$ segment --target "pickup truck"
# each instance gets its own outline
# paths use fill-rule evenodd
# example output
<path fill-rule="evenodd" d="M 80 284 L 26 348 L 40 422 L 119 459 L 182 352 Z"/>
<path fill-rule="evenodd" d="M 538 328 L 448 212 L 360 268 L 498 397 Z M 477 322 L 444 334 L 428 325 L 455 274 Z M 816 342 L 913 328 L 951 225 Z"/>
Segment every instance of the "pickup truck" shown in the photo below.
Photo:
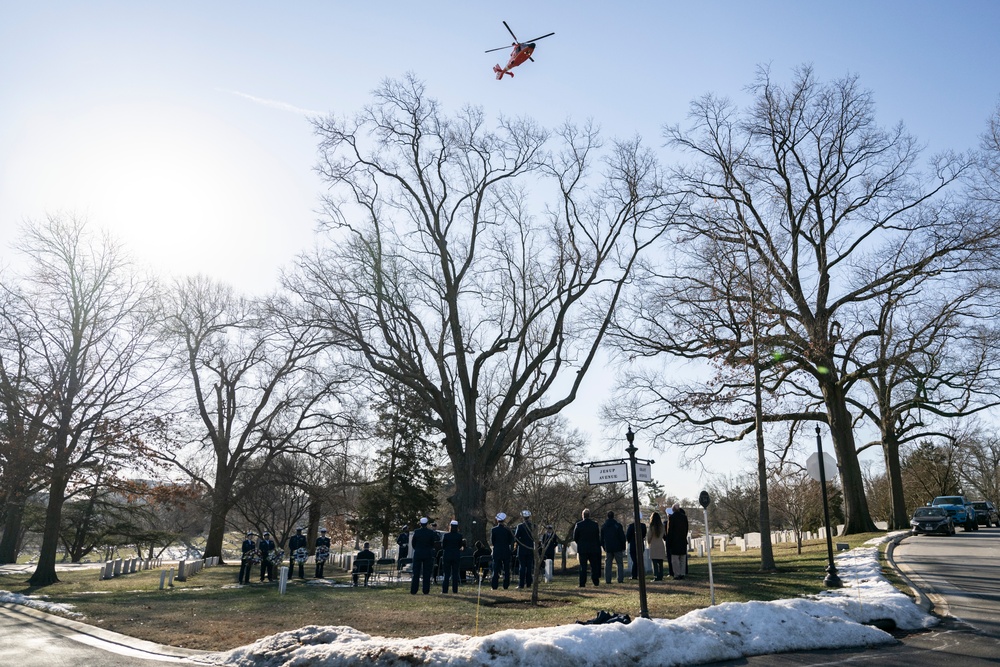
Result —
<path fill-rule="evenodd" d="M 944 508 L 953 519 L 955 525 L 962 525 L 965 531 L 973 531 L 978 530 L 978 523 L 975 510 L 969 501 L 963 496 L 938 496 L 931 501 L 929 505 Z"/>

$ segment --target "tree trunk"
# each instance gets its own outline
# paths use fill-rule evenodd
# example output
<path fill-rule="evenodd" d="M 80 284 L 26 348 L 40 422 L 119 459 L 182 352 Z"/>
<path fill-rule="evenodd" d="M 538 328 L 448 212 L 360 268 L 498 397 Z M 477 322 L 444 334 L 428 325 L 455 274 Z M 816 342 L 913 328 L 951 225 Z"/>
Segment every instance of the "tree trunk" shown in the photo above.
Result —
<path fill-rule="evenodd" d="M 898 443 L 894 436 L 888 436 L 883 440 L 884 453 L 887 475 L 890 487 L 891 515 L 889 519 L 889 531 L 909 528 L 909 518 L 905 502 Z"/>
<path fill-rule="evenodd" d="M 823 385 L 823 392 L 829 421 L 830 433 L 836 454 L 841 479 L 845 513 L 845 534 L 872 532 L 877 530 L 871 519 L 864 490 L 864 484 L 855 444 L 850 416 L 841 389 L 837 383 L 830 382 Z"/>
<path fill-rule="evenodd" d="M 0 539 L 0 564 L 9 564 L 16 563 L 20 548 L 23 518 L 25 507 L 25 499 L 12 491 L 7 499 L 3 535 Z"/>
<path fill-rule="evenodd" d="M 480 470 L 473 456 L 466 454 L 463 461 L 453 461 L 453 468 L 455 475 L 455 493 L 448 498 L 454 509 L 456 519 L 460 525 L 468 528 L 462 531 L 470 536 L 469 543 L 473 544 L 478 540 L 482 540 L 485 544 L 489 544 L 487 530 L 489 523 L 485 508 L 486 502 L 486 488 L 483 481 L 486 477 L 485 473 Z"/>
<path fill-rule="evenodd" d="M 46 586 L 59 582 L 55 568 L 60 535 L 61 513 L 65 498 L 65 491 L 68 481 L 68 475 L 64 470 L 53 471 L 50 483 L 48 504 L 46 510 L 40 556 L 35 570 L 28 582 L 30 586 Z"/>
<path fill-rule="evenodd" d="M 226 480 L 216 480 L 216 485 L 211 495 L 212 501 L 210 516 L 210 524 L 204 554 L 204 558 L 218 557 L 220 564 L 224 563 L 223 554 L 223 544 L 227 526 L 226 521 L 231 505 L 230 483 Z"/>
<path fill-rule="evenodd" d="M 317 495 L 311 493 L 308 508 L 307 542 L 311 545 L 315 545 L 320 525 L 322 506 L 321 501 Z"/>

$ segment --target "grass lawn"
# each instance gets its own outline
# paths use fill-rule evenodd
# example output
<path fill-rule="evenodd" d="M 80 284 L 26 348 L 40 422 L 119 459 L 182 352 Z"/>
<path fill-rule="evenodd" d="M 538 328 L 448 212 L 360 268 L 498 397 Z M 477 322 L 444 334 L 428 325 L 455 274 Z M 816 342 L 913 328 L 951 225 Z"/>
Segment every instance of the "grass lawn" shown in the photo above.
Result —
<path fill-rule="evenodd" d="M 26 575 L 0 577 L 0 589 L 27 594 L 46 595 L 50 601 L 71 604 L 93 625 L 155 642 L 198 649 L 221 650 L 249 643 L 263 636 L 308 625 L 347 625 L 372 635 L 415 637 L 444 633 L 487 634 L 503 629 L 559 625 L 592 618 L 601 609 L 639 616 L 638 582 L 603 584 L 580 589 L 574 561 L 566 574 L 559 573 L 558 560 L 555 581 L 539 586 L 539 606 L 530 604 L 530 591 L 483 589 L 478 602 L 476 585 L 461 586 L 458 594 L 441 595 L 440 586 L 432 586 L 431 595 L 409 595 L 409 581 L 370 588 L 316 586 L 292 578 L 285 596 L 279 595 L 277 583 L 255 584 L 236 588 L 238 564 L 208 568 L 167 591 L 158 591 L 159 571 L 142 572 L 100 582 L 96 571 L 60 573 L 60 583 L 40 589 L 28 587 Z M 801 557 L 792 545 L 774 545 L 777 573 L 760 573 L 759 551 L 712 553 L 717 603 L 788 598 L 822 591 L 827 557 L 825 540 L 805 543 Z M 674 618 L 710 604 L 707 558 L 690 558 L 688 577 L 680 581 L 647 582 L 648 607 L 652 618 Z M 878 533 L 836 538 L 857 547 Z M 328 567 L 327 574 L 339 584 L 350 583 L 349 574 Z"/>

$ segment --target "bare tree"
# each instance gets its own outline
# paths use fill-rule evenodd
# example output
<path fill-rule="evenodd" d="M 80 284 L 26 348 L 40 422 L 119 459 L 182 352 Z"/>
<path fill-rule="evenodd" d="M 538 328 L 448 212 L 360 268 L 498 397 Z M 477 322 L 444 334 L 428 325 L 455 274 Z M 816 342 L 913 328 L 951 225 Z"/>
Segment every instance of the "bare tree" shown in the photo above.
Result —
<path fill-rule="evenodd" d="M 96 238 L 88 232 L 82 220 L 52 215 L 45 220 L 25 227 L 16 247 L 28 258 L 27 275 L 7 289 L 7 302 L 16 313 L 17 341 L 25 346 L 20 350 L 30 369 L 31 387 L 26 389 L 33 398 L 45 402 L 45 408 L 36 414 L 45 418 L 43 457 L 46 464 L 47 505 L 39 560 L 30 582 L 34 585 L 47 585 L 58 581 L 55 570 L 62 510 L 69 484 L 78 470 L 90 466 L 96 460 L 128 456 L 132 438 L 105 437 L 110 433 L 138 435 L 148 428 L 143 411 L 157 396 L 156 361 L 149 353 L 155 341 L 151 334 L 155 318 L 153 285 L 133 271 L 122 248 L 107 236 Z"/>
<path fill-rule="evenodd" d="M 801 68 L 787 87 L 777 84 L 765 68 L 751 88 L 751 107 L 740 111 L 729 101 L 709 95 L 691 104 L 692 129 L 665 128 L 668 143 L 693 155 L 697 161 L 678 170 L 677 177 L 691 199 L 687 215 L 678 219 L 678 244 L 669 258 L 676 268 L 656 275 L 657 319 L 637 317 L 622 328 L 640 354 L 656 351 L 726 363 L 735 348 L 749 349 L 754 340 L 718 326 L 707 336 L 698 320 L 708 308 L 714 286 L 701 280 L 718 253 L 701 254 L 702 247 L 730 248 L 729 256 L 745 251 L 754 267 L 755 283 L 770 286 L 755 295 L 760 318 L 775 325 L 760 330 L 766 382 L 784 406 L 764 416 L 765 421 L 825 422 L 829 427 L 840 470 L 849 533 L 875 530 L 866 503 L 847 389 L 855 367 L 845 352 L 862 332 L 858 313 L 869 309 L 880 295 L 905 289 L 927 274 L 955 272 L 981 262 L 978 254 L 994 232 L 986 219 L 950 205 L 945 192 L 969 167 L 969 160 L 951 154 L 933 159 L 926 175 L 918 169 L 919 145 L 900 125 L 886 130 L 876 123 L 872 94 L 860 88 L 854 75 L 828 83 L 818 82 L 810 68 Z M 703 390 L 685 402 L 683 393 L 659 387 L 672 400 L 656 411 L 654 398 L 648 401 L 650 422 L 733 426 L 727 436 L 709 428 L 706 442 L 738 438 L 755 417 L 750 412 L 715 414 L 710 393 Z M 734 296 L 719 293 L 713 301 L 722 309 Z M 725 390 L 750 392 L 749 382 Z M 691 290 L 703 302 L 692 305 Z"/>
<path fill-rule="evenodd" d="M 22 295 L 12 287 L 14 282 L 5 278 L 0 281 L 0 484 L 2 505 L 3 534 L 0 538 L 0 563 L 16 563 L 21 539 L 24 533 L 23 519 L 27 500 L 45 484 L 45 468 L 44 445 L 48 434 L 47 425 L 51 403 L 38 393 L 34 380 L 34 369 L 42 360 L 28 354 L 38 341 L 31 340 L 36 329 L 21 319 L 26 313 L 18 306 L 22 301 Z"/>
<path fill-rule="evenodd" d="M 455 492 L 449 499 L 462 526 L 478 525 L 474 538 L 485 538 L 487 479 L 527 426 L 556 414 L 573 401 L 603 339 L 613 309 L 640 253 L 661 233 L 671 210 L 654 158 L 637 140 L 617 142 L 604 154 L 595 128 L 566 126 L 552 137 L 529 120 L 503 119 L 491 130 L 481 110 L 470 108 L 448 117 L 412 75 L 401 81 L 387 81 L 375 92 L 375 101 L 350 121 L 331 116 L 314 122 L 322 154 L 319 172 L 332 191 L 326 198 L 332 244 L 302 259 L 292 288 L 310 303 L 337 342 L 356 354 L 359 368 L 410 388 L 433 414 L 432 427 L 442 434 L 455 478 Z M 549 140 L 559 142 L 552 152 L 545 151 Z"/>
<path fill-rule="evenodd" d="M 338 367 L 320 363 L 328 344 L 318 330 L 303 324 L 294 304 L 276 297 L 269 300 L 252 300 L 239 297 L 226 287 L 199 276 L 180 282 L 169 297 L 165 312 L 166 334 L 178 345 L 177 364 L 187 378 L 181 389 L 189 420 L 181 424 L 188 431 L 184 442 L 198 443 L 193 460 L 183 448 L 164 447 L 158 456 L 179 468 L 209 491 L 211 503 L 210 526 L 204 555 L 221 557 L 228 513 L 241 496 L 248 493 L 279 455 L 297 452 L 316 452 L 335 443 L 338 428 L 347 426 L 351 419 L 340 406 L 339 384 L 345 380 Z M 207 457 L 207 470 L 197 463 Z"/>

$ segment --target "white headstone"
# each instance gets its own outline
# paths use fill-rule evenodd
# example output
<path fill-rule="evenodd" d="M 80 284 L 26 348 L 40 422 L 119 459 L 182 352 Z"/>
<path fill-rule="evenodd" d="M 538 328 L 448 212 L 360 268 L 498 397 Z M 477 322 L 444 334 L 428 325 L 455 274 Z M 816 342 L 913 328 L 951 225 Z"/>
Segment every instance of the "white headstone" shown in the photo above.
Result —
<path fill-rule="evenodd" d="M 114 561 L 113 570 L 113 576 L 119 576 L 121 573 L 122 561 L 123 560 L 119 558 Z"/>
<path fill-rule="evenodd" d="M 744 535 L 748 548 L 761 548 L 761 534 L 758 532 L 752 532 Z"/>
<path fill-rule="evenodd" d="M 546 583 L 551 583 L 553 580 L 553 574 L 554 564 L 552 559 L 545 559 L 545 572 L 544 579 Z"/>
<path fill-rule="evenodd" d="M 286 591 L 287 584 L 288 578 L 288 566 L 282 566 L 280 570 L 279 583 L 279 594 L 283 595 Z"/>
<path fill-rule="evenodd" d="M 178 581 L 185 581 L 187 577 L 187 564 L 185 560 L 181 560 L 178 564 L 177 569 L 177 573 L 176 577 Z"/>
<path fill-rule="evenodd" d="M 165 583 L 167 572 L 166 570 L 161 570 L 160 580 L 159 585 L 159 590 L 163 590 L 165 586 Z"/>

